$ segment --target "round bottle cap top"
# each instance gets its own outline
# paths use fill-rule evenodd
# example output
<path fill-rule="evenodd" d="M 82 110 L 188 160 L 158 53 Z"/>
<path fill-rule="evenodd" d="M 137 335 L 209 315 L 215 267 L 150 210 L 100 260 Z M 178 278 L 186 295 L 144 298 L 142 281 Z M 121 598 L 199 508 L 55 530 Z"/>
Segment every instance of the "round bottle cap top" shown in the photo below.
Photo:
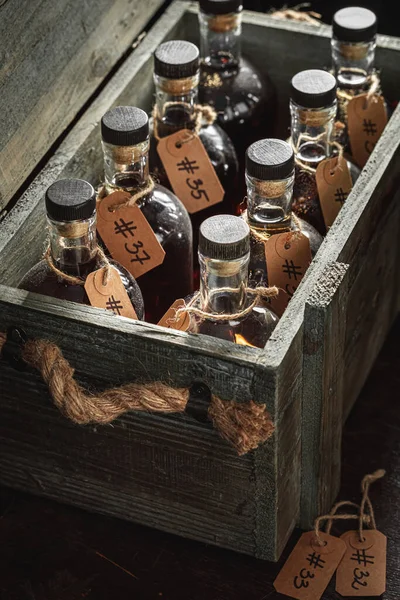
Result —
<path fill-rule="evenodd" d="M 306 108 L 323 108 L 331 105 L 336 100 L 336 81 L 335 77 L 326 71 L 313 69 L 300 72 L 293 77 L 291 83 L 291 99 L 298 104 Z"/>
<path fill-rule="evenodd" d="M 377 32 L 377 17 L 371 10 L 364 8 L 355 6 L 341 9 L 334 14 L 332 26 L 334 36 L 338 39 L 345 42 L 366 42 L 374 38 Z"/>
<path fill-rule="evenodd" d="M 139 108 L 128 106 L 118 106 L 108 111 L 101 119 L 101 128 L 102 138 L 104 142 L 119 146 L 133 146 L 142 142 L 146 141 L 149 135 L 149 122 L 147 114 L 143 110 Z"/>
<path fill-rule="evenodd" d="M 242 9 L 243 0 L 199 0 L 200 10 L 208 14 L 215 15 L 227 14 L 231 13 L 236 12 Z"/>
<path fill-rule="evenodd" d="M 92 185 L 84 180 L 76 179 L 64 179 L 54 182 L 47 190 L 45 196 L 46 209 L 48 217 L 55 221 L 62 222 L 68 222 L 89 219 L 95 211 L 96 207 L 96 194 Z"/>
<path fill-rule="evenodd" d="M 287 142 L 277 139 L 263 139 L 252 144 L 246 151 L 246 171 L 248 175 L 263 181 L 270 181 L 286 179 L 293 173 L 294 167 L 294 153 L 292 148 Z"/>
<path fill-rule="evenodd" d="M 250 251 L 250 230 L 248 225 L 242 218 L 230 215 L 216 215 L 207 219 L 201 224 L 199 232 L 199 253 L 211 259 L 224 260 L 233 260 L 241 258 Z"/>
<path fill-rule="evenodd" d="M 154 70 L 156 75 L 171 79 L 178 79 L 195 76 L 199 69 L 199 49 L 191 42 L 179 40 L 173 40 L 161 44 L 154 53 Z"/>

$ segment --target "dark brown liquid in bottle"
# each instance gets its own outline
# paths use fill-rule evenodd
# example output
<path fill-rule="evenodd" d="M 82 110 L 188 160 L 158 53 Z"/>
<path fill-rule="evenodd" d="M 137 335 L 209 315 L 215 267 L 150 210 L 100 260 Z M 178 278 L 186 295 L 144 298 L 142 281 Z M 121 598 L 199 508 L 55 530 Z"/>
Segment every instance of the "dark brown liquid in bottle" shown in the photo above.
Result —
<path fill-rule="evenodd" d="M 31 268 L 20 282 L 18 288 L 28 291 L 82 304 L 91 305 L 83 285 L 73 285 L 56 275 L 45 259 L 41 261 Z M 55 264 L 59 269 L 69 275 L 80 277 L 84 279 L 92 272 L 105 265 L 98 256 L 90 258 L 89 250 L 81 247 L 79 261 L 77 261 L 76 251 L 70 249 L 65 250 L 62 261 Z M 123 267 L 111 259 L 111 264 L 117 269 L 132 304 L 139 319 L 144 320 L 144 309 L 142 296 L 138 285 L 130 273 Z M 87 255 L 85 261 L 85 253 L 86 249 Z"/>

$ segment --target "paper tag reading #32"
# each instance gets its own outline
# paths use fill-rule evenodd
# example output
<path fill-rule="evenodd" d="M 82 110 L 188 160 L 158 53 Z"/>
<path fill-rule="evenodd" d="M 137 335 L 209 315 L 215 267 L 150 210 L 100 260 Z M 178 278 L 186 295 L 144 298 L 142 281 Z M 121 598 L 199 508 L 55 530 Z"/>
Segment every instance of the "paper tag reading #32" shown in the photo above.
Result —
<path fill-rule="evenodd" d="M 360 542 L 359 531 L 349 531 L 343 534 L 340 538 L 346 543 L 346 552 L 342 561 L 338 568 L 336 576 L 336 591 L 343 596 L 356 596 L 360 597 L 379 596 L 385 592 L 386 584 L 386 551 L 387 539 L 382 533 L 377 530 L 364 530 L 363 535 L 364 541 Z"/>
<path fill-rule="evenodd" d="M 157 150 L 174 192 L 184 204 L 190 215 L 222 201 L 224 196 L 224 190 L 206 151 L 198 135 L 185 129 L 159 140 Z"/>
<path fill-rule="evenodd" d="M 326 544 L 319 546 L 314 531 L 303 534 L 285 563 L 274 583 L 276 591 L 298 600 L 319 600 L 330 581 L 346 550 L 346 544 L 339 538 L 320 532 L 320 538 Z"/>
<path fill-rule="evenodd" d="M 92 306 L 107 309 L 113 312 L 117 315 L 123 316 L 137 320 L 137 315 L 134 309 L 118 272 L 114 267 L 111 267 L 107 283 L 104 286 L 104 277 L 105 269 L 104 267 L 89 274 L 85 282 L 85 290 Z"/>
<path fill-rule="evenodd" d="M 184 312 L 179 316 L 176 315 L 178 309 L 183 308 L 186 306 L 183 299 L 177 299 L 171 306 L 160 320 L 158 323 L 158 325 L 165 327 L 174 329 L 182 331 L 187 331 L 189 327 L 190 323 L 190 317 L 188 312 Z"/>
<path fill-rule="evenodd" d="M 318 166 L 316 172 L 316 181 L 320 202 L 325 224 L 327 228 L 331 227 L 334 221 L 351 190 L 353 186 L 351 177 L 346 159 L 343 157 L 335 157 L 322 161 Z"/>
<path fill-rule="evenodd" d="M 100 200 L 97 205 L 97 230 L 112 257 L 121 264 L 136 278 L 140 276 L 161 264 L 165 256 L 165 252 L 144 215 L 137 205 L 114 208 L 130 199 L 127 192 L 117 191 Z"/>
<path fill-rule="evenodd" d="M 291 232 L 273 235 L 265 242 L 265 253 L 268 276 L 268 285 L 279 287 L 279 294 L 275 298 L 271 298 L 271 309 L 280 317 L 283 313 L 290 299 L 293 295 L 301 281 L 312 260 L 309 237 L 298 231 L 289 231 Z"/>
<path fill-rule="evenodd" d="M 370 100 L 367 100 L 367 94 L 362 94 L 354 97 L 348 102 L 347 109 L 348 130 L 352 155 L 359 166 L 363 168 L 387 124 L 387 113 L 384 98 L 379 95 L 373 95 Z"/>

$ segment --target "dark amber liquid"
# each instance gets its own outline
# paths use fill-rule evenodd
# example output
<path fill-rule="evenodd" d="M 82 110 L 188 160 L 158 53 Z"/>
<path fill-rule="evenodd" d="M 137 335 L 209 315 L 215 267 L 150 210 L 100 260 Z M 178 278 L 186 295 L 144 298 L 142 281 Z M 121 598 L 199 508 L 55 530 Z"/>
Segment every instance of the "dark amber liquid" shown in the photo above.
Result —
<path fill-rule="evenodd" d="M 82 304 L 90 305 L 89 299 L 83 286 L 70 284 L 56 275 L 45 260 L 42 260 L 31 268 L 20 282 L 18 288 L 28 291 Z M 89 250 L 87 261 L 81 259 L 80 263 L 74 263 L 74 252 L 65 251 L 63 261 L 55 265 L 61 270 L 69 275 L 78 276 L 84 279 L 92 272 L 105 265 L 97 256 L 93 259 L 89 259 Z M 118 270 L 123 284 L 126 290 L 137 315 L 140 321 L 144 319 L 144 309 L 142 296 L 138 285 L 130 273 L 118 263 L 110 259 L 110 263 Z"/>

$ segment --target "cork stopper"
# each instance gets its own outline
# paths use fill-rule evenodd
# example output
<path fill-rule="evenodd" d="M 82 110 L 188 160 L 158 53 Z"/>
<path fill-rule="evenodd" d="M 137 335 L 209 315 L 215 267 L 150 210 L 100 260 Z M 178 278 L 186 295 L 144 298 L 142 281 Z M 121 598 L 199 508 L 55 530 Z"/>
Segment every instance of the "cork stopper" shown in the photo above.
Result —
<path fill-rule="evenodd" d="M 199 253 L 208 258 L 218 260 L 236 260 L 246 255 L 250 250 L 250 230 L 248 225 L 242 218 L 229 215 L 217 215 L 207 219 L 201 224 L 199 234 Z"/>

